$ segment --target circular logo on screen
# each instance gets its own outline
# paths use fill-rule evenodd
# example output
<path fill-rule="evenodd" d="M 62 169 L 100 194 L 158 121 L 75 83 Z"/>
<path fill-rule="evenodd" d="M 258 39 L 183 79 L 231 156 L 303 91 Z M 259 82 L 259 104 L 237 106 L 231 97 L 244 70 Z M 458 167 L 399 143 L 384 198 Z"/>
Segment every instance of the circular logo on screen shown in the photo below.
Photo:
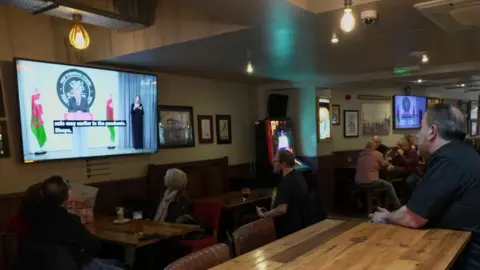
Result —
<path fill-rule="evenodd" d="M 402 101 L 402 107 L 405 112 L 409 112 L 411 106 L 410 99 L 408 97 L 404 97 Z"/>
<path fill-rule="evenodd" d="M 71 111 L 86 111 L 93 103 L 95 99 L 96 92 L 95 87 L 91 79 L 87 74 L 82 71 L 78 69 L 68 69 L 62 73 L 59 77 L 57 81 L 57 95 L 64 106 Z"/>

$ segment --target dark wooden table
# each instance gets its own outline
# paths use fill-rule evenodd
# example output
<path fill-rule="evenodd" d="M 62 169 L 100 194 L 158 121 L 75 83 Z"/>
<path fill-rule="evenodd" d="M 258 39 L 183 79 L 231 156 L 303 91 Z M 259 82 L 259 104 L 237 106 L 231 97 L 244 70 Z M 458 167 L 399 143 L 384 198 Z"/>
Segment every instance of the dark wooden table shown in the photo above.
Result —
<path fill-rule="evenodd" d="M 233 269 L 312 269 L 359 269 L 398 270 L 419 269 L 432 270 L 449 269 L 470 238 L 470 232 L 465 232 L 435 229 L 415 230 L 397 226 L 356 221 L 336 220 L 329 219 L 324 221 L 231 260 L 212 269 L 220 270 Z"/>
<path fill-rule="evenodd" d="M 158 242 L 162 239 L 140 240 L 139 237 L 139 233 L 150 234 L 158 234 L 161 238 L 166 239 L 181 236 L 187 233 L 200 229 L 200 227 L 196 225 L 191 225 L 162 222 L 156 222 L 148 220 L 131 220 L 130 222 L 123 224 L 117 224 L 113 223 L 114 217 L 97 217 L 92 224 L 86 224 L 85 227 L 93 234 L 102 240 L 118 244 L 125 247 L 125 260 L 128 265 L 133 265 L 136 247 L 137 248 L 153 244 Z"/>

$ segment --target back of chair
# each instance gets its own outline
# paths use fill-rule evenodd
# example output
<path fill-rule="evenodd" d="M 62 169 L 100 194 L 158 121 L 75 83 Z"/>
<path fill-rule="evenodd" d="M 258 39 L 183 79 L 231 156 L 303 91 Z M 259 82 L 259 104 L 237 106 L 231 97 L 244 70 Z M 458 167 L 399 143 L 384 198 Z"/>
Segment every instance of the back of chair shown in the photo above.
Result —
<path fill-rule="evenodd" d="M 207 229 L 211 229 L 216 234 L 219 228 L 220 218 L 222 210 L 222 201 L 215 199 L 199 199 L 194 202 L 193 209 L 195 219 L 199 221 L 203 225 L 205 225 Z"/>
<path fill-rule="evenodd" d="M 269 218 L 264 218 L 247 224 L 242 226 L 233 232 L 233 236 L 235 251 L 237 256 L 247 253 L 253 250 L 268 244 L 276 240 L 274 225 L 273 220 Z"/>
<path fill-rule="evenodd" d="M 230 254 L 230 250 L 227 245 L 222 243 L 211 246 L 190 254 L 172 263 L 164 269 L 167 270 L 206 270 L 216 266 L 225 262 L 231 259 Z"/>

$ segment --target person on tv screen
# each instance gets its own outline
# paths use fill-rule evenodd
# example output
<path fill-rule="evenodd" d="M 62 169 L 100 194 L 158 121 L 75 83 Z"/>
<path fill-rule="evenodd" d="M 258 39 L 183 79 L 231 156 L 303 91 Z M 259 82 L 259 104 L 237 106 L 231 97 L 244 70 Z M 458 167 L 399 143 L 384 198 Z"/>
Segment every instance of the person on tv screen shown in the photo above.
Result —
<path fill-rule="evenodd" d="M 88 101 L 86 97 L 82 96 L 82 94 L 84 90 L 83 82 L 80 80 L 76 81 L 73 81 L 69 84 L 72 88 L 73 96 L 69 98 L 69 103 L 68 112 L 89 112 L 89 106 Z"/>
<path fill-rule="evenodd" d="M 136 95 L 134 102 L 131 106 L 132 124 L 133 141 L 133 145 L 135 149 L 143 149 L 143 115 L 144 115 L 143 106 L 140 102 L 140 96 Z"/>

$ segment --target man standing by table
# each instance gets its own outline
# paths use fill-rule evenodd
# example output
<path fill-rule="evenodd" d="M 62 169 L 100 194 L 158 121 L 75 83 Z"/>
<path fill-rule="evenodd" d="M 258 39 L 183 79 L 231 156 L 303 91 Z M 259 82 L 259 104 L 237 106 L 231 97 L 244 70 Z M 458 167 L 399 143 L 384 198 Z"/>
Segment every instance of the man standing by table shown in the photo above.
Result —
<path fill-rule="evenodd" d="M 281 238 L 304 228 L 309 225 L 308 220 L 309 208 L 308 189 L 306 181 L 301 172 L 297 172 L 293 168 L 295 164 L 295 158 L 292 152 L 285 150 L 278 150 L 273 161 L 273 169 L 275 173 L 281 173 L 282 179 L 278 187 L 276 195 L 270 211 L 265 211 L 257 206 L 257 212 L 260 217 L 274 218 L 275 227 L 277 239 Z"/>
<path fill-rule="evenodd" d="M 418 146 L 422 155 L 429 155 L 424 176 L 407 205 L 392 213 L 380 208 L 379 211 L 370 216 L 373 223 L 388 223 L 413 228 L 427 227 L 466 231 L 472 232 L 472 238 L 458 259 L 453 269 L 471 270 L 480 268 L 480 156 L 471 148 L 462 143 L 466 135 L 466 121 L 460 110 L 448 104 L 435 104 L 429 108 L 422 120 L 422 125 L 417 137 Z"/>

